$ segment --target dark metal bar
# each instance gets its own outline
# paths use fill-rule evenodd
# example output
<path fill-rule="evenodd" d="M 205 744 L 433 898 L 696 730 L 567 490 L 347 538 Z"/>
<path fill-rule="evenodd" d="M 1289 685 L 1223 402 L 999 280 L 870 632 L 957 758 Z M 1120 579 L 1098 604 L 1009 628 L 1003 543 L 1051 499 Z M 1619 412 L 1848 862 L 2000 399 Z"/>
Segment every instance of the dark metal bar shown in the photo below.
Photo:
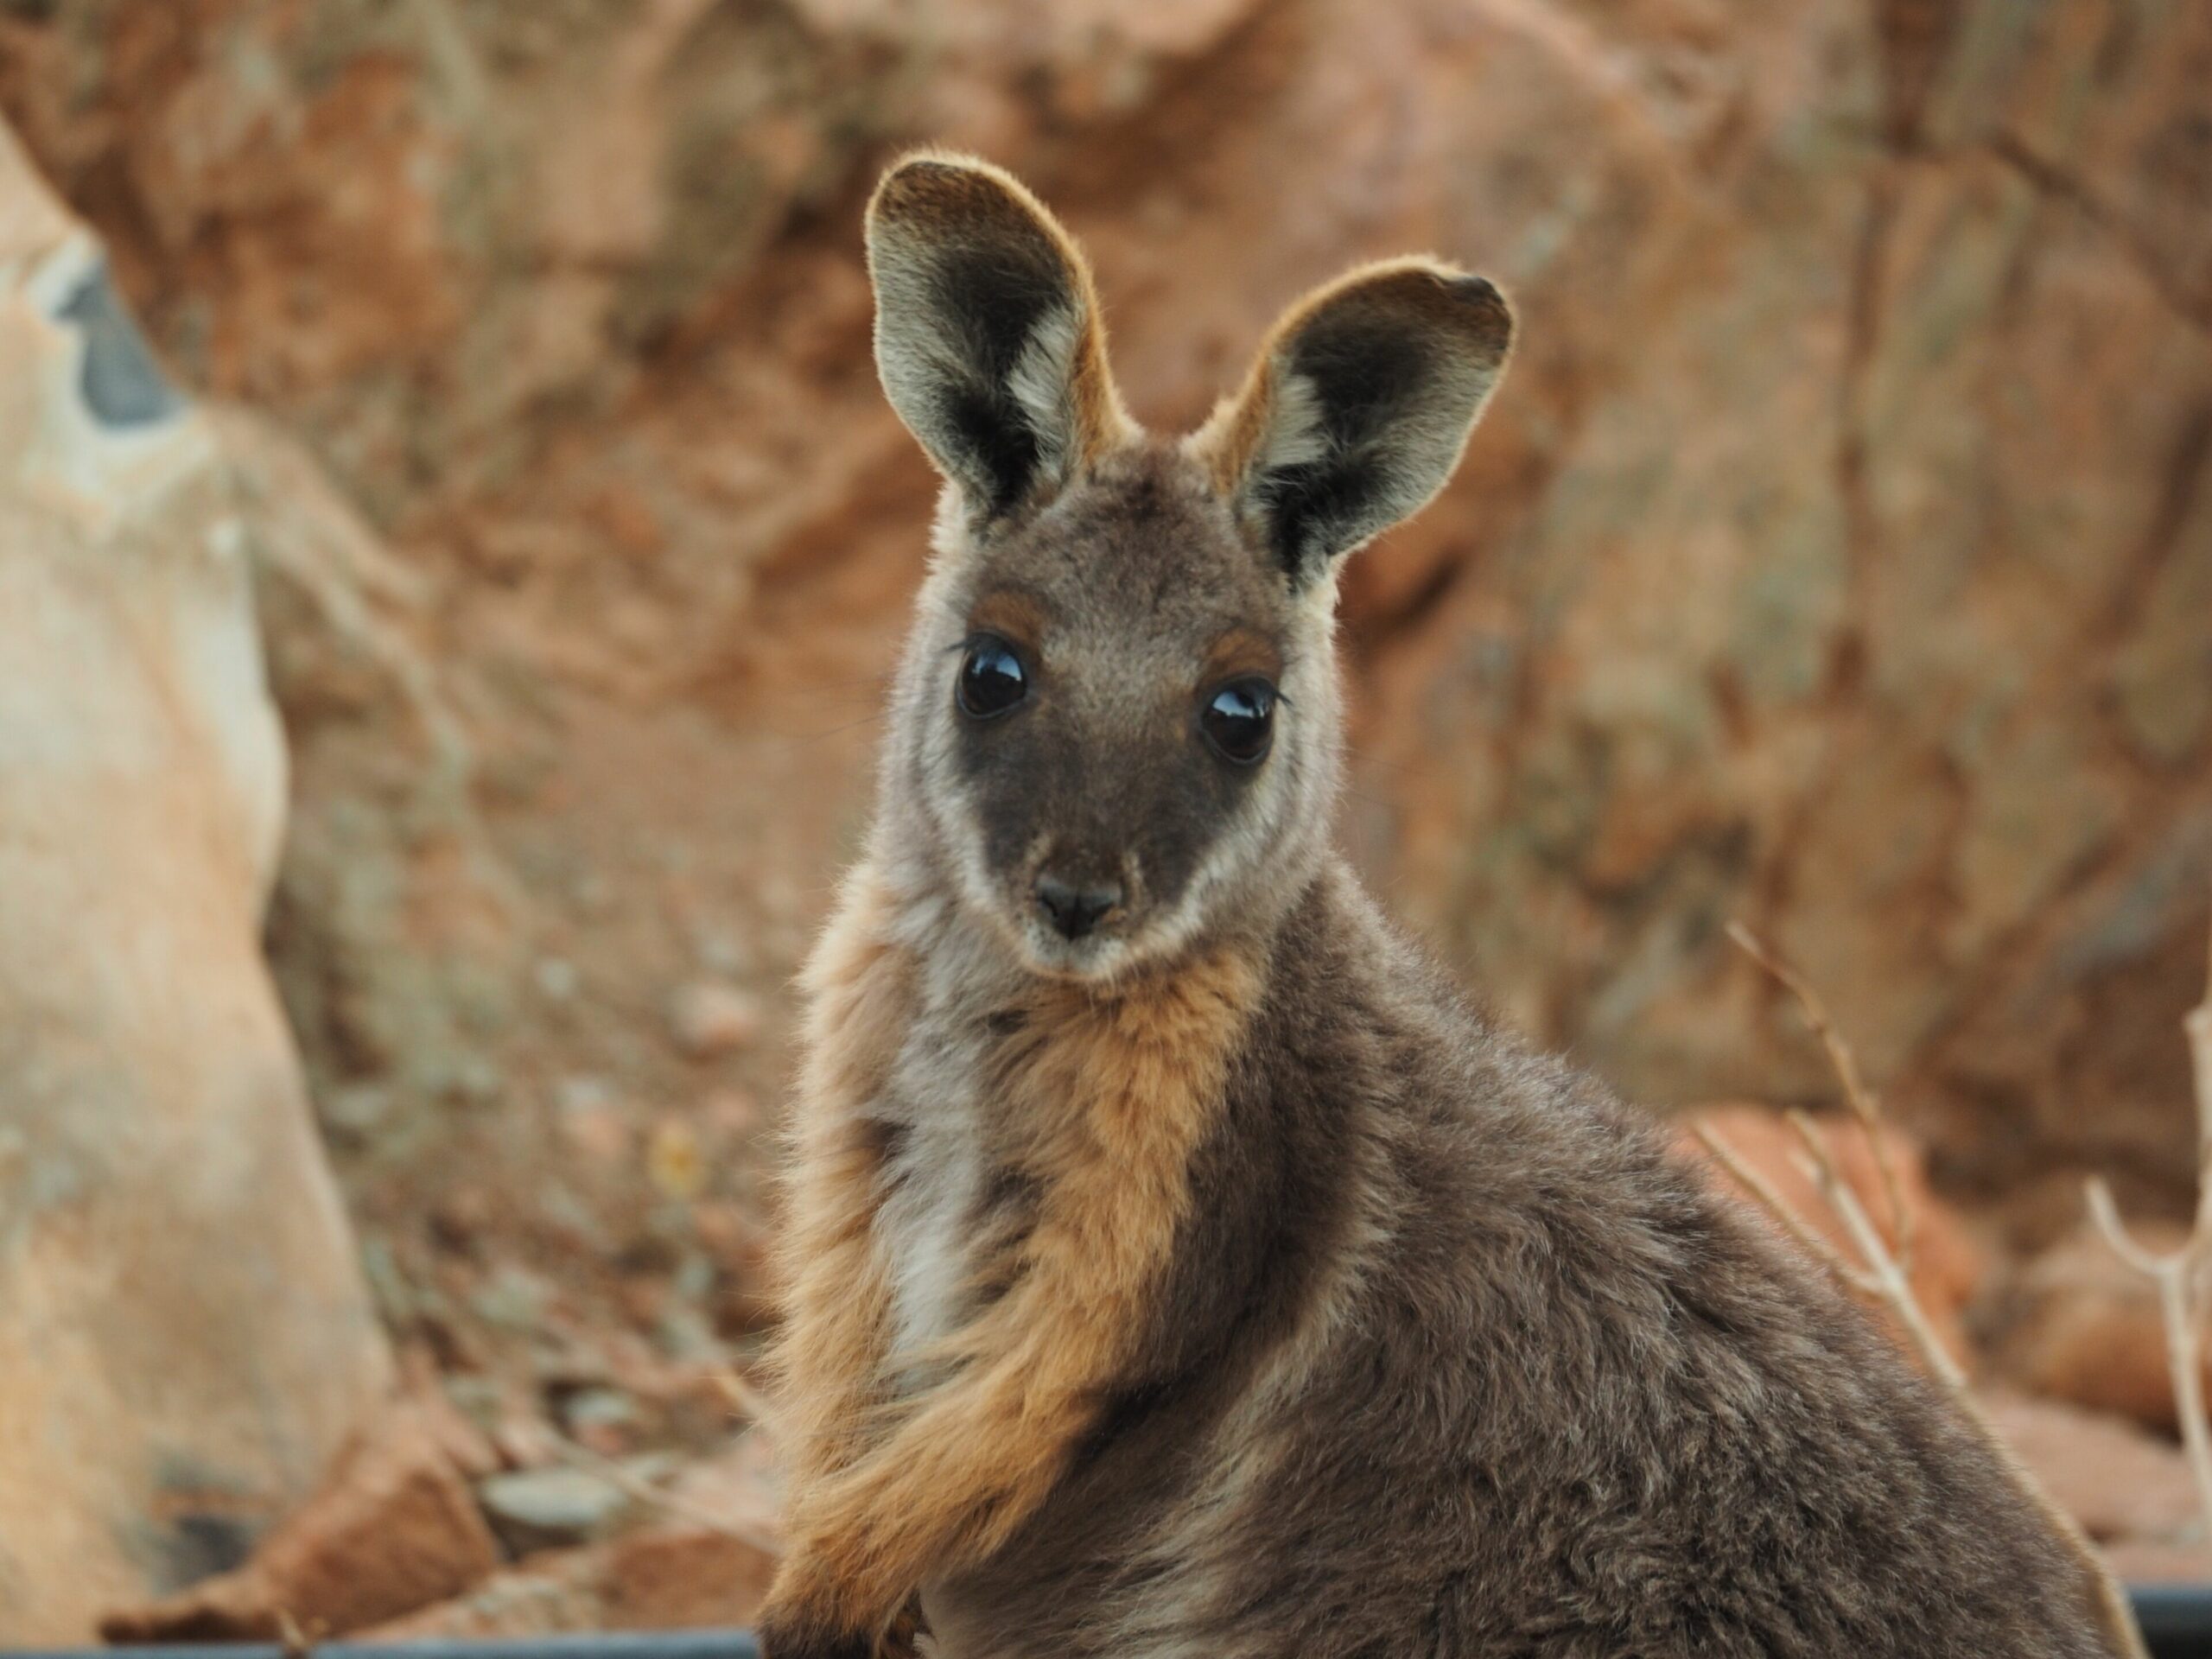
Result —
<path fill-rule="evenodd" d="M 383 1643 L 332 1642 L 313 1645 L 314 1659 L 759 1659 L 759 1649 L 749 1631 L 685 1630 L 682 1631 L 563 1635 L 488 1640 L 435 1640 Z M 2212 1659 L 2212 1584 L 2135 1586 L 2129 1593 L 2153 1659 Z M 0 1652 L 0 1659 L 292 1659 L 282 1643 L 188 1644 Z"/>
<path fill-rule="evenodd" d="M 2130 1598 L 2153 1659 L 2212 1659 L 2212 1585 L 2193 1584 L 2138 1586 L 2130 1590 Z"/>
<path fill-rule="evenodd" d="M 372 1643 L 337 1641 L 311 1644 L 314 1659 L 759 1659 L 759 1649 L 749 1631 L 683 1630 L 680 1631 L 547 1635 L 530 1637 L 474 1640 L 434 1639 L 411 1642 Z M 176 1644 L 7 1653 L 6 1659 L 288 1659 L 286 1647 L 275 1642 L 211 1644 Z"/>

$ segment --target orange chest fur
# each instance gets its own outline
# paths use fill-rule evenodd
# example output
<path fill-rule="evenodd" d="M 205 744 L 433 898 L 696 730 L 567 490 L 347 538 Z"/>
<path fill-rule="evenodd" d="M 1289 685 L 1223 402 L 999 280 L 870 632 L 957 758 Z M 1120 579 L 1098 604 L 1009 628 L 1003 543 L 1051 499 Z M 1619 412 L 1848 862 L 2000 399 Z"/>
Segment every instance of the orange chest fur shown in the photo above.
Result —
<path fill-rule="evenodd" d="M 862 976 L 875 989 L 843 998 L 845 1020 L 822 1019 L 812 1040 L 849 1056 L 872 1047 L 878 1057 L 843 1107 L 876 1124 L 880 1157 L 867 1198 L 874 1248 L 890 1293 L 884 1357 L 893 1370 L 942 1350 L 1012 1287 L 1039 1271 L 1046 1251 L 1078 1251 L 1082 1262 L 1054 1263 L 1054 1274 L 1093 1273 L 1101 1294 L 1125 1303 L 1141 1297 L 1164 1266 L 1189 1205 L 1191 1160 L 1220 1109 L 1230 1067 L 1258 995 L 1258 974 L 1243 957 L 1224 952 L 1110 994 L 1046 981 L 973 998 L 922 995 L 930 964 L 895 951 L 868 956 Z M 865 1028 L 890 1014 L 888 1028 Z"/>

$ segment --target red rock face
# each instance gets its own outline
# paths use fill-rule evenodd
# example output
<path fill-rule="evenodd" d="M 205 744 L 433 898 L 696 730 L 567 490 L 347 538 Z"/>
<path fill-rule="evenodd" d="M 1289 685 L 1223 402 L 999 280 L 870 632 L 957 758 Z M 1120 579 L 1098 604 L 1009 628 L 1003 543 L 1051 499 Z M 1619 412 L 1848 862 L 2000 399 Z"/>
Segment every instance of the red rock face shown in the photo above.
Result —
<path fill-rule="evenodd" d="M 1525 343 L 1455 486 L 1419 523 L 1361 556 L 1347 588 L 1360 764 L 1345 833 L 1395 906 L 1515 1020 L 1654 1103 L 1829 1092 L 1794 1014 L 1719 933 L 1745 918 L 1818 982 L 1952 1192 L 2015 1195 L 2018 1226 L 2046 1235 L 2077 1214 L 2071 1172 L 2089 1160 L 2175 1193 L 2190 1161 L 2180 1013 L 2199 990 L 2212 817 L 2212 10 L 1955 0 L 1869 5 L 1519 0 L 908 8 L 860 0 L 732 9 L 681 0 L 626 8 L 86 3 L 3 25 L 0 109 L 117 251 L 119 271 L 183 378 L 294 429 L 363 507 L 392 556 L 319 540 L 272 575 L 264 608 L 296 755 L 298 813 L 272 939 L 359 1212 L 411 1283 L 473 1271 L 415 1224 L 472 1154 L 562 1197 L 481 1223 L 551 1264 L 670 1250 L 642 1158 L 577 1159 L 568 1128 L 734 1086 L 773 1096 L 786 975 L 859 822 L 875 699 L 919 565 L 932 482 L 874 385 L 856 207 L 881 161 L 912 139 L 975 146 L 1027 174 L 1094 250 L 1133 406 L 1159 424 L 1195 421 L 1285 301 L 1354 258 L 1426 246 L 1490 271 L 1516 295 Z M 772 995 L 766 1041 L 705 1060 L 658 1039 L 671 996 L 703 976 Z M 745 1145 L 709 1143 L 709 1205 L 753 1198 Z"/>

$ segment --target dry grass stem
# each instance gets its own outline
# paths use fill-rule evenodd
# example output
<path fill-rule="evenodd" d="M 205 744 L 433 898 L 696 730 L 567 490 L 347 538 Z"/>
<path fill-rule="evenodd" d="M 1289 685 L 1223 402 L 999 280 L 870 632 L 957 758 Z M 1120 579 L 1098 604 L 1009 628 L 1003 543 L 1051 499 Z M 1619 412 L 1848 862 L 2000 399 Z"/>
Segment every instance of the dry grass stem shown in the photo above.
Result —
<path fill-rule="evenodd" d="M 2191 1288 L 2201 1294 L 2202 1288 L 2202 1274 L 2208 1253 L 2212 1253 L 2212 937 L 2209 937 L 2205 994 L 2197 1005 L 2183 1016 L 2183 1025 L 2191 1058 L 2194 1094 L 2198 1120 L 2198 1192 L 2193 1241 L 2197 1252 L 2199 1279 Z"/>
<path fill-rule="evenodd" d="M 1886 1306 L 1911 1340 L 1929 1373 L 1940 1381 L 1993 1450 L 2023 1495 L 2067 1545 L 2113 1651 L 2129 1659 L 2147 1659 L 2147 1650 L 2126 1595 L 2079 1522 L 2056 1503 L 1996 1432 L 1971 1392 L 1965 1373 L 1936 1334 L 1910 1283 L 1914 1222 L 1891 1147 L 1882 1135 L 1878 1099 L 1863 1081 L 1852 1051 L 1810 984 L 1741 925 L 1730 924 L 1728 936 L 1750 958 L 1790 992 L 1826 1053 L 1847 1103 L 1875 1161 L 1891 1225 L 1886 1240 L 1844 1174 L 1827 1137 L 1808 1114 L 1794 1109 L 1784 1116 L 1802 1147 L 1799 1166 L 1841 1225 L 1860 1262 L 1855 1264 L 1797 1213 L 1781 1194 L 1704 1125 L 1693 1126 L 1700 1141 L 1754 1199 L 1847 1286 Z M 2200 1011 L 2204 1046 L 2197 1051 L 2200 1082 L 2212 1079 L 2212 992 Z M 2212 1126 L 2199 1156 L 2212 1156 Z M 2200 1210 L 2201 1222 L 2212 1216 L 2209 1208 Z M 2212 1222 L 2199 1235 L 2212 1238 Z"/>
<path fill-rule="evenodd" d="M 305 1659 L 312 1654 L 321 1636 L 327 1633 L 322 1628 L 322 1620 L 314 1621 L 316 1630 L 313 1634 L 303 1626 L 288 1608 L 279 1607 L 274 1611 L 279 1644 L 287 1659 Z"/>
<path fill-rule="evenodd" d="M 2108 1245 L 2127 1267 L 2152 1281 L 2158 1293 L 2176 1408 L 2208 1535 L 2212 1538 L 2212 1432 L 2208 1432 L 2202 1376 L 2201 1319 L 2192 1283 L 2201 1231 L 2179 1250 L 2164 1254 L 2145 1249 L 2129 1235 L 2108 1186 L 2101 1179 L 2092 1179 L 2086 1188 L 2090 1214 Z"/>
<path fill-rule="evenodd" d="M 1697 1122 L 1691 1125 L 1692 1134 L 1731 1177 L 1804 1249 L 1840 1280 L 1865 1295 L 1875 1294 L 1878 1287 L 1872 1277 L 1850 1264 L 1827 1238 L 1812 1227 L 1763 1175 L 1745 1160 L 1707 1123 Z"/>
<path fill-rule="evenodd" d="M 2192 1229 L 2181 1248 L 2171 1252 L 2149 1251 L 2130 1235 L 2108 1186 L 2100 1179 L 2086 1184 L 2090 1217 L 2109 1246 L 2126 1266 L 2152 1281 L 2157 1289 L 2176 1410 L 2197 1494 L 2205 1537 L 2212 1541 L 2212 1424 L 2208 1424 L 2202 1379 L 2202 1343 L 2208 1266 L 2212 1266 L 2212 945 L 2209 945 L 2205 994 L 2182 1020 L 2190 1057 L 2197 1125 L 2197 1193 Z"/>
<path fill-rule="evenodd" d="M 713 1373 L 713 1382 L 736 1414 L 748 1421 L 752 1427 L 772 1442 L 779 1439 L 777 1409 L 770 1400 L 736 1369 L 726 1365 Z"/>
<path fill-rule="evenodd" d="M 1785 1117 L 1806 1150 L 1804 1167 L 1823 1199 L 1840 1221 L 1866 1267 L 1854 1283 L 1870 1283 L 1872 1291 L 1895 1316 L 1914 1342 L 1926 1368 L 1957 1396 L 1967 1398 L 1967 1378 L 1925 1315 L 1900 1256 L 1888 1247 L 1842 1173 L 1824 1135 L 1804 1112 L 1793 1109 Z M 1876 1138 L 1877 1156 L 1886 1171 L 1892 1164 L 1885 1146 Z"/>
<path fill-rule="evenodd" d="M 1732 922 L 1726 929 L 1731 940 L 1791 995 L 1825 1052 L 1836 1076 L 1846 1103 L 1868 1142 L 1884 1185 L 1885 1204 L 1889 1212 L 1893 1253 L 1908 1277 L 1914 1261 L 1916 1217 L 1904 1198 L 1900 1175 L 1879 1139 L 1879 1101 L 1865 1083 L 1852 1048 L 1830 1016 L 1824 1002 L 1802 975 L 1778 957 L 1743 925 Z"/>

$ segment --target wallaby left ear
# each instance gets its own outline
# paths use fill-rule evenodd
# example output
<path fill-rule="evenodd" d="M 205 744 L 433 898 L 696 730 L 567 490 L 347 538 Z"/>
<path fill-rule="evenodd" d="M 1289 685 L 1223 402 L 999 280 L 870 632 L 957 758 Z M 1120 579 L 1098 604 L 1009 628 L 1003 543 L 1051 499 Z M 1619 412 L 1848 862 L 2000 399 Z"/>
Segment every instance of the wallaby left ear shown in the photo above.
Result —
<path fill-rule="evenodd" d="M 1111 380 L 1098 304 L 1087 264 L 1069 234 L 1027 189 L 1006 171 L 972 157 L 925 152 L 896 163 L 880 183 L 867 213 L 868 255 L 876 299 L 875 349 L 880 376 L 890 402 L 939 470 L 958 486 L 972 519 L 982 523 L 1058 486 L 1131 429 Z"/>
<path fill-rule="evenodd" d="M 1255 528 L 1295 587 L 1305 587 L 1336 559 L 1428 504 L 1453 472 L 1481 410 L 1503 372 L 1513 335 L 1513 315 L 1502 293 L 1487 280 L 1428 259 L 1401 259 L 1363 267 L 1313 292 L 1287 312 L 1265 344 L 1242 391 L 1222 404 L 1190 443 L 1245 521 Z"/>

